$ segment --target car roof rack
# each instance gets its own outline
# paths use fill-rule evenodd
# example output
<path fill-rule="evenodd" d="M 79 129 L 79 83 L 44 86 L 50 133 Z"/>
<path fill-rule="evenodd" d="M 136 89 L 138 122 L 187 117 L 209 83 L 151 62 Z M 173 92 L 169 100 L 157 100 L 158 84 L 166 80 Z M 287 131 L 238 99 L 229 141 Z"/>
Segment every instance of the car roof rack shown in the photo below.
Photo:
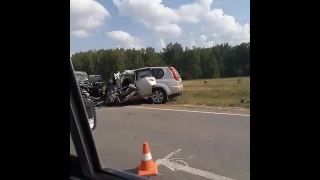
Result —
<path fill-rule="evenodd" d="M 86 112 L 78 85 L 75 78 L 73 65 L 70 59 L 70 131 L 73 142 L 77 155 L 77 157 L 81 167 L 82 173 L 87 179 L 108 179 L 141 180 L 147 180 L 148 178 L 138 176 L 134 174 L 122 171 L 120 171 L 108 168 L 102 168 L 93 137 L 87 118 Z"/>

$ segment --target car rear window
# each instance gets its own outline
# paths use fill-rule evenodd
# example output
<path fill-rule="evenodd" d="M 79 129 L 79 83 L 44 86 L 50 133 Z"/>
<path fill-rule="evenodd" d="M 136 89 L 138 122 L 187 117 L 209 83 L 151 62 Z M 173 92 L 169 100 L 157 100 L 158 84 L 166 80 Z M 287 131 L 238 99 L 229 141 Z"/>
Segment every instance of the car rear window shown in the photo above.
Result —
<path fill-rule="evenodd" d="M 140 70 L 142 71 L 138 71 L 137 74 L 137 79 L 147 77 L 153 77 L 152 72 L 151 70 Z"/>
<path fill-rule="evenodd" d="M 157 79 L 161 79 L 164 75 L 164 71 L 162 69 L 156 68 L 158 69 L 153 69 L 154 77 Z"/>

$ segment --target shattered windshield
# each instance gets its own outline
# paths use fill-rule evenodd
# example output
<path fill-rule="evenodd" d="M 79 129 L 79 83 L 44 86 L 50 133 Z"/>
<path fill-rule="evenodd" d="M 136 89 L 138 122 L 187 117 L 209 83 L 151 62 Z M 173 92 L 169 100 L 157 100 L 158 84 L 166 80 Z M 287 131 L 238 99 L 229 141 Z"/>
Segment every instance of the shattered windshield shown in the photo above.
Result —
<path fill-rule="evenodd" d="M 80 82 L 84 82 L 88 80 L 88 77 L 85 75 L 77 73 L 75 73 L 76 79 L 78 83 Z"/>
<path fill-rule="evenodd" d="M 103 80 L 101 76 L 99 75 L 90 75 L 88 79 L 90 83 L 104 82 L 103 81 Z"/>
<path fill-rule="evenodd" d="M 122 83 L 124 79 L 130 79 L 131 82 L 134 82 L 135 74 L 133 70 L 126 70 L 120 74 L 120 79 Z"/>

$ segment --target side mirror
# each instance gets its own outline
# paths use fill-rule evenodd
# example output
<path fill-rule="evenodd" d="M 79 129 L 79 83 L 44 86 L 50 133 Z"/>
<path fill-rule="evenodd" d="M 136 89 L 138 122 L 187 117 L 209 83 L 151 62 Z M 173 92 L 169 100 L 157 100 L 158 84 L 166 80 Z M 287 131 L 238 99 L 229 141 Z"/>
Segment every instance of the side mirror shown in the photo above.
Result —
<path fill-rule="evenodd" d="M 84 103 L 88 118 L 89 125 L 92 131 L 96 128 L 97 124 L 96 112 L 93 101 L 91 99 L 87 98 L 83 98 Z"/>

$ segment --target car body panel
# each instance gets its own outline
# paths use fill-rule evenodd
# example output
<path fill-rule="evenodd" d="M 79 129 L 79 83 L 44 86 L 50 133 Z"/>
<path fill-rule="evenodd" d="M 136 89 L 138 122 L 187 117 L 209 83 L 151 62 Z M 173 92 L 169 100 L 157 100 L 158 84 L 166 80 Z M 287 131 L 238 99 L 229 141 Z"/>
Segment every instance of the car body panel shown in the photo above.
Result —
<path fill-rule="evenodd" d="M 159 87 L 165 90 L 168 96 L 170 96 L 173 94 L 181 94 L 179 93 L 183 92 L 183 85 L 182 80 L 180 74 L 176 71 L 179 77 L 179 81 L 175 80 L 171 71 L 168 67 L 156 67 L 152 68 L 154 70 L 158 69 L 162 69 L 164 73 L 164 74 L 160 79 L 156 79 L 157 81 L 157 85 L 156 83 L 155 87 Z"/>
<path fill-rule="evenodd" d="M 152 96 L 150 95 L 152 95 L 152 89 L 155 84 L 156 86 L 156 79 L 153 77 L 146 77 L 138 79 L 135 83 L 138 90 L 138 94 L 142 97 Z"/>
<path fill-rule="evenodd" d="M 155 88 L 160 88 L 164 90 L 169 98 L 173 98 L 182 95 L 183 89 L 183 82 L 180 75 L 176 69 L 172 67 L 169 68 L 171 68 L 175 71 L 179 78 L 179 80 L 174 79 L 174 77 L 172 71 L 168 68 L 170 67 L 143 67 L 145 68 L 141 68 L 132 70 L 126 70 L 127 74 L 132 74 L 135 80 L 135 84 L 137 89 L 138 89 L 138 93 L 137 93 L 131 97 L 125 99 L 133 100 L 137 100 L 151 97 L 153 92 L 154 87 Z M 121 82 L 125 73 L 124 73 L 125 72 L 121 73 Z M 158 71 L 158 73 L 155 72 Z M 159 76 L 160 73 L 160 78 Z"/>

